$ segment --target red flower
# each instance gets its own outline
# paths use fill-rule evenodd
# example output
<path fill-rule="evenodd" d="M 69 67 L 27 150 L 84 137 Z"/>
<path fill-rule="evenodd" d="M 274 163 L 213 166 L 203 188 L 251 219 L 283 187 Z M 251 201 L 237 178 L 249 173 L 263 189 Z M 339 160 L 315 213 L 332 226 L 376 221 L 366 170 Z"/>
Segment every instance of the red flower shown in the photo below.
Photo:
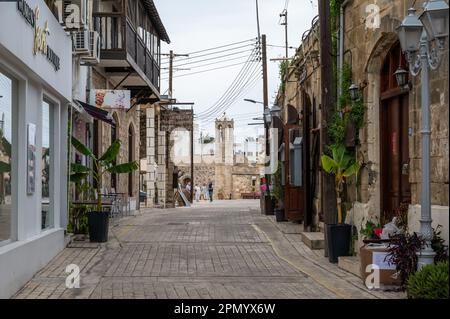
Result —
<path fill-rule="evenodd" d="M 383 231 L 383 228 L 379 227 L 381 228 L 375 228 L 374 231 L 375 235 L 379 238 L 381 238 L 381 235 Z"/>

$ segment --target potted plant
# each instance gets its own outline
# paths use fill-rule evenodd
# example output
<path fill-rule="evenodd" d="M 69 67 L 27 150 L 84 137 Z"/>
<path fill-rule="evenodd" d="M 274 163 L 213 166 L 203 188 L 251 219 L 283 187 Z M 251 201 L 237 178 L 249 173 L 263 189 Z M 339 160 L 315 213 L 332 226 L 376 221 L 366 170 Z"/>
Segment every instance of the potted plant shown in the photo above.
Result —
<path fill-rule="evenodd" d="M 354 157 L 347 153 L 347 150 L 343 145 L 331 146 L 332 156 L 324 155 L 321 158 L 322 166 L 325 172 L 335 176 L 335 189 L 337 201 L 337 214 L 338 224 L 327 224 L 327 241 L 329 253 L 329 258 L 330 262 L 336 263 L 339 256 L 348 256 L 350 252 L 350 248 L 352 235 L 352 225 L 345 224 L 343 220 L 341 194 L 346 178 L 358 173 L 361 165 L 355 161 Z"/>
<path fill-rule="evenodd" d="M 275 203 L 275 207 L 274 211 L 276 216 L 276 220 L 277 222 L 281 222 L 285 221 L 285 213 L 283 199 L 284 201 L 284 192 L 282 184 L 282 178 L 281 174 L 282 174 L 281 164 L 279 163 L 277 171 L 272 175 L 273 185 L 272 183 L 272 188 L 270 191 L 270 196 L 274 199 Z"/>
<path fill-rule="evenodd" d="M 75 163 L 71 163 L 71 181 L 76 183 L 87 178 L 91 175 L 95 183 L 93 187 L 96 201 L 95 210 L 88 212 L 88 223 L 90 242 L 106 242 L 108 238 L 109 212 L 104 212 L 102 205 L 102 181 L 104 173 L 119 174 L 127 174 L 139 169 L 138 163 L 135 161 L 123 164 L 114 165 L 113 163 L 119 152 L 121 147 L 121 140 L 115 140 L 112 144 L 100 158 L 96 157 L 91 150 L 74 137 L 72 137 L 72 144 L 77 151 L 81 154 L 92 159 L 93 163 L 93 169 L 87 167 L 87 166 Z"/>

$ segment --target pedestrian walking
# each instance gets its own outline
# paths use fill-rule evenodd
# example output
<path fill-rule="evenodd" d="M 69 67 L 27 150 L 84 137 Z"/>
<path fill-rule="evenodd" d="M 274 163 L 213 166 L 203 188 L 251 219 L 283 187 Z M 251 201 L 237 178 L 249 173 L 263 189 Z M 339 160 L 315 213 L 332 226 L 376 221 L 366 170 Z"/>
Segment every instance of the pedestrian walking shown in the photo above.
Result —
<path fill-rule="evenodd" d="M 198 185 L 197 183 L 194 189 L 195 193 L 195 196 L 196 202 L 199 202 L 201 194 L 201 190 L 199 186 Z"/>
<path fill-rule="evenodd" d="M 203 191 L 204 199 L 208 201 L 209 199 L 209 193 L 208 188 L 205 182 L 203 185 Z"/>
<path fill-rule="evenodd" d="M 214 201 L 213 200 L 213 185 L 212 181 L 209 181 L 208 188 L 208 193 L 210 202 Z"/>

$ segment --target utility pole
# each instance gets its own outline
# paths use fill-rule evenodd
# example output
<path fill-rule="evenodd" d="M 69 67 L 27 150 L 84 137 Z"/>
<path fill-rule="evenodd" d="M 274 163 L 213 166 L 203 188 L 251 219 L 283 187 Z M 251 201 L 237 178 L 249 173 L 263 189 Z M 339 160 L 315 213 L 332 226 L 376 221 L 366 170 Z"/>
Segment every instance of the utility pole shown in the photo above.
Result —
<path fill-rule="evenodd" d="M 319 0 L 319 14 L 320 36 L 320 60 L 322 73 L 321 80 L 321 106 L 322 112 L 321 135 L 321 153 L 323 154 L 331 141 L 328 129 L 328 125 L 331 121 L 333 102 L 333 78 L 332 49 L 330 15 L 330 4 L 328 0 Z M 337 224 L 337 219 L 336 213 L 337 209 L 335 187 L 335 179 L 333 175 L 325 174 L 322 170 L 321 174 L 322 186 L 321 206 L 325 224 Z M 326 245 L 325 255 L 328 256 L 328 248 Z"/>
<path fill-rule="evenodd" d="M 169 54 L 160 54 L 163 56 L 168 56 L 169 58 L 169 85 L 168 92 L 169 98 L 172 98 L 173 94 L 173 73 L 174 69 L 173 66 L 173 62 L 176 57 L 189 57 L 189 55 L 187 54 L 175 54 L 174 55 L 173 50 L 170 50 Z"/>
<path fill-rule="evenodd" d="M 285 44 L 286 56 L 285 54 L 286 59 L 287 59 L 289 55 L 288 51 L 289 47 L 288 42 L 288 12 L 286 8 L 280 15 L 280 17 L 284 17 L 284 22 L 280 24 L 284 26 L 285 26 Z"/>

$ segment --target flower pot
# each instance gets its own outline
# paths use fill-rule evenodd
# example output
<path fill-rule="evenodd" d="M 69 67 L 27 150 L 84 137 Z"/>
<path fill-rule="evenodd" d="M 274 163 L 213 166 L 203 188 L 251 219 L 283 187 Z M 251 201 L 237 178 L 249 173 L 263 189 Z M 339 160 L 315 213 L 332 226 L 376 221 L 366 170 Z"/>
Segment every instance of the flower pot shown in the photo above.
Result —
<path fill-rule="evenodd" d="M 326 224 L 327 234 L 327 240 L 329 259 L 330 263 L 337 263 L 340 256 L 351 256 L 350 251 L 352 235 L 352 226 L 347 224 Z"/>
<path fill-rule="evenodd" d="M 285 218 L 284 209 L 277 208 L 276 210 L 275 208 L 276 221 L 278 222 L 282 222 L 286 221 Z"/>
<path fill-rule="evenodd" d="M 269 196 L 265 196 L 264 199 L 265 203 L 263 204 L 265 205 L 264 208 L 265 215 L 274 215 L 274 203 L 273 199 Z"/>
<path fill-rule="evenodd" d="M 88 213 L 88 217 L 89 237 L 91 242 L 97 242 L 102 243 L 108 241 L 109 217 L 109 212 L 100 212 L 92 211 Z"/>

